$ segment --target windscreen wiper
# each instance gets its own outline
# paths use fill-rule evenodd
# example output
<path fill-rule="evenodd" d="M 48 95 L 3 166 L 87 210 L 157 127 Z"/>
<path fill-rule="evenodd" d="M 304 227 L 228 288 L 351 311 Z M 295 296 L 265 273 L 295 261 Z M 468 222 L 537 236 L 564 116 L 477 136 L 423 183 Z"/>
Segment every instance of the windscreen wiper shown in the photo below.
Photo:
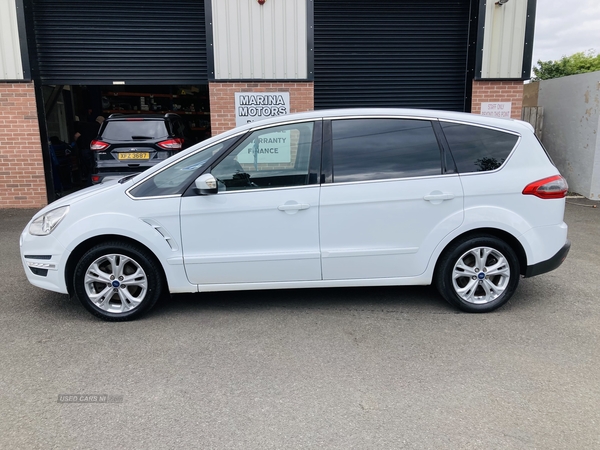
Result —
<path fill-rule="evenodd" d="M 122 184 L 126 182 L 137 175 L 137 173 L 135 173 L 130 175 L 129 175 L 122 178 L 117 181 L 121 184 Z"/>

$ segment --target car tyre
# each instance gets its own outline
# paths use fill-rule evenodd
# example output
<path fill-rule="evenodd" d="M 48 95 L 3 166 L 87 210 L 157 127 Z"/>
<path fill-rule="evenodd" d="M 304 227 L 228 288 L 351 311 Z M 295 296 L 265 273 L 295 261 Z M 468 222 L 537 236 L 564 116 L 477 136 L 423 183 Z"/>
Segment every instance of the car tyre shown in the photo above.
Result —
<path fill-rule="evenodd" d="M 440 294 L 451 304 L 464 311 L 481 313 L 493 311 L 506 303 L 513 295 L 518 285 L 520 277 L 520 268 L 519 261 L 515 252 L 507 243 L 497 237 L 486 235 L 478 235 L 452 244 L 445 250 L 439 260 L 434 279 L 434 283 Z"/>
<path fill-rule="evenodd" d="M 163 273 L 153 254 L 147 250 L 132 244 L 124 242 L 115 241 L 96 245 L 86 252 L 75 267 L 73 279 L 74 293 L 83 306 L 94 315 L 108 321 L 123 321 L 135 319 L 152 308 L 163 293 L 165 286 Z"/>

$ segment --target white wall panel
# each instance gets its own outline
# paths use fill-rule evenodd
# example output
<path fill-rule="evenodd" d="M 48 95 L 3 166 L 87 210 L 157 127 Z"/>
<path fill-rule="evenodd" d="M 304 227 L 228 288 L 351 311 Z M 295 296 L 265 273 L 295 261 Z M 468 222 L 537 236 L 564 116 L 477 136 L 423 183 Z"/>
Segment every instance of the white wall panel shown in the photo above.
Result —
<path fill-rule="evenodd" d="M 5 80 L 20 80 L 24 78 L 21 56 L 17 22 L 16 5 L 14 0 L 0 0 L 0 79 Z"/>
<path fill-rule="evenodd" d="M 215 61 L 215 79 L 307 79 L 307 15 L 306 0 L 267 0 L 261 7 L 256 0 L 212 0 L 214 53 Z"/>
<path fill-rule="evenodd" d="M 528 0 L 509 0 L 505 5 L 497 5 L 494 0 L 487 0 L 486 5 L 486 11 L 484 35 L 484 45 L 481 77 L 490 79 L 507 78 L 522 79 L 522 69 Z"/>
<path fill-rule="evenodd" d="M 538 103 L 544 110 L 544 122 L 543 143 L 562 174 L 567 180 L 571 191 L 579 193 L 593 200 L 600 200 L 600 136 L 597 132 L 600 128 L 600 72 L 587 73 L 540 81 L 539 86 Z"/>

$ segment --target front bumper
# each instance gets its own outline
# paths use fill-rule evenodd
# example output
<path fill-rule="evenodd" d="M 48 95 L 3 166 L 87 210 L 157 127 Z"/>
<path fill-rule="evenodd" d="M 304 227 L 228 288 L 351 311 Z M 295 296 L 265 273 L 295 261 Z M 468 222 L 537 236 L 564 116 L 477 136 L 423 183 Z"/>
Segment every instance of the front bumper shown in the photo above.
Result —
<path fill-rule="evenodd" d="M 46 236 L 32 236 L 27 231 L 28 225 L 21 235 L 20 244 L 21 259 L 25 273 L 29 282 L 33 285 L 41 288 L 65 294 L 68 292 L 64 275 L 64 259 L 65 249 L 52 235 Z"/>
<path fill-rule="evenodd" d="M 538 275 L 552 271 L 559 267 L 563 262 L 566 258 L 569 252 L 571 245 L 571 241 L 567 240 L 564 246 L 553 256 L 547 260 L 528 266 L 525 273 L 524 277 L 526 278 Z"/>

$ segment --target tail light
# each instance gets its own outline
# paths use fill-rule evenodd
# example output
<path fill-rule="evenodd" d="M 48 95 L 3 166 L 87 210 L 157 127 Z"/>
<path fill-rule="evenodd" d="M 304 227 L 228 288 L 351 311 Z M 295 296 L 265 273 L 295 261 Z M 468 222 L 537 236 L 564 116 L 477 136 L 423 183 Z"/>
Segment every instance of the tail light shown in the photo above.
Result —
<path fill-rule="evenodd" d="M 93 140 L 90 145 L 90 149 L 94 151 L 100 151 L 104 150 L 109 147 L 109 144 L 105 142 L 97 140 Z"/>
<path fill-rule="evenodd" d="M 181 150 L 183 145 L 183 141 L 185 141 L 181 138 L 175 138 L 167 140 L 158 143 L 157 145 L 162 148 L 164 149 L 171 150 Z"/>
<path fill-rule="evenodd" d="M 568 190 L 568 185 L 566 180 L 560 175 L 545 178 L 531 183 L 525 187 L 522 193 L 525 195 L 533 195 L 542 199 L 555 199 L 564 198 Z"/>
<path fill-rule="evenodd" d="M 100 181 L 101 177 L 100 175 L 92 175 L 91 178 L 93 183 L 98 183 Z"/>

